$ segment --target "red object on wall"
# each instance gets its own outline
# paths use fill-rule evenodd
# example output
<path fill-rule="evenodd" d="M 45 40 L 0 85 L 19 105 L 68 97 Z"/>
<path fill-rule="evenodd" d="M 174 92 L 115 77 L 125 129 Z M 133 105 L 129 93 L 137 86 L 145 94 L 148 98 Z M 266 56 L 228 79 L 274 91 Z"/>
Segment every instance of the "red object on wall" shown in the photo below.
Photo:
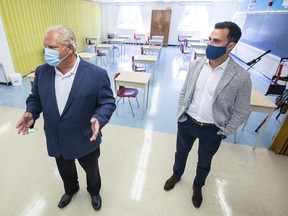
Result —
<path fill-rule="evenodd" d="M 271 7 L 273 5 L 273 1 L 271 0 L 268 2 L 268 6 Z"/>

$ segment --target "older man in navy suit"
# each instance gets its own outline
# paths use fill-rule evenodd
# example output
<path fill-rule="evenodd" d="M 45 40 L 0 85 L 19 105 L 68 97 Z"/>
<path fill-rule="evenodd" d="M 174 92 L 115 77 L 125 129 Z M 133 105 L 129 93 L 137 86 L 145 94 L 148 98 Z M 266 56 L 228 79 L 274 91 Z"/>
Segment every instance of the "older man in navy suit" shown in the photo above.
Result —
<path fill-rule="evenodd" d="M 75 34 L 68 28 L 62 25 L 58 25 L 47 28 L 44 40 L 44 56 L 46 64 L 40 66 L 36 69 L 34 82 L 31 93 L 28 98 L 26 111 L 16 126 L 18 133 L 28 134 L 28 129 L 31 128 L 39 117 L 40 113 L 43 112 L 44 122 L 44 128 L 49 156 L 55 157 L 58 169 L 64 184 L 65 194 L 61 197 L 58 207 L 63 208 L 69 204 L 74 194 L 78 192 L 79 188 L 75 159 L 76 158 L 86 173 L 87 185 L 87 190 L 91 196 L 92 207 L 96 210 L 100 210 L 102 204 L 102 200 L 100 194 L 101 180 L 98 163 L 98 159 L 100 155 L 101 130 L 108 122 L 115 108 L 115 100 L 110 85 L 110 81 L 106 71 L 81 59 L 76 53 L 77 46 Z"/>

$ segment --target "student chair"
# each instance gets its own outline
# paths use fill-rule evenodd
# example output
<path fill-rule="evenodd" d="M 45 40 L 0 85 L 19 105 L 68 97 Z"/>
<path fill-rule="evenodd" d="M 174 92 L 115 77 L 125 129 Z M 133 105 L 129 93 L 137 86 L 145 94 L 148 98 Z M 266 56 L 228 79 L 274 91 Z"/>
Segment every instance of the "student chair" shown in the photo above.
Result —
<path fill-rule="evenodd" d="M 141 46 L 141 55 L 146 55 L 145 51 L 144 53 L 144 48 L 145 47 Z"/>
<path fill-rule="evenodd" d="M 184 41 L 181 37 L 181 35 L 178 35 L 178 45 L 179 47 L 181 43 L 182 44 Z"/>
<path fill-rule="evenodd" d="M 85 37 L 85 42 L 87 46 L 87 49 L 89 50 L 97 43 L 93 43 L 90 39 L 86 38 Z"/>
<path fill-rule="evenodd" d="M 110 64 L 109 59 L 107 57 L 107 53 L 103 52 L 99 52 L 101 51 L 97 49 L 96 48 L 95 46 L 96 52 L 97 61 L 96 59 L 97 62 L 99 59 L 100 64 L 103 64 L 104 67 Z"/>
<path fill-rule="evenodd" d="M 142 37 L 137 37 L 136 33 L 134 33 L 134 44 L 140 44 L 141 38 Z"/>
<path fill-rule="evenodd" d="M 131 98 L 135 98 L 138 106 L 139 108 L 139 103 L 137 97 L 139 90 L 135 88 L 130 88 L 122 86 L 119 86 L 119 89 L 117 91 L 116 103 L 118 106 L 118 102 L 122 99 L 123 99 L 123 104 L 125 98 L 128 98 L 128 100 L 131 110 L 133 116 L 134 118 L 134 114 L 130 99 Z M 120 72 L 118 72 L 114 74 L 114 84 L 116 88 L 116 80 L 115 80 L 120 74 Z M 118 99 L 119 96 L 119 101 Z"/>
<path fill-rule="evenodd" d="M 134 56 L 131 57 L 132 66 L 132 70 L 135 72 L 146 72 L 146 68 L 141 66 L 137 66 L 134 59 Z"/>
<path fill-rule="evenodd" d="M 116 53 L 116 57 L 118 57 L 119 59 L 120 55 L 119 46 L 118 46 L 114 44 L 112 44 L 113 58 Z M 108 44 L 111 44 L 111 41 L 108 41 Z M 114 59 L 113 60 L 114 62 Z"/>
<path fill-rule="evenodd" d="M 183 42 L 181 45 L 180 43 L 180 53 L 176 59 L 179 65 L 180 65 L 180 70 L 178 71 L 183 70 L 187 70 L 189 66 L 191 58 L 192 53 L 191 49 L 189 49 L 185 48 L 185 46 Z"/>

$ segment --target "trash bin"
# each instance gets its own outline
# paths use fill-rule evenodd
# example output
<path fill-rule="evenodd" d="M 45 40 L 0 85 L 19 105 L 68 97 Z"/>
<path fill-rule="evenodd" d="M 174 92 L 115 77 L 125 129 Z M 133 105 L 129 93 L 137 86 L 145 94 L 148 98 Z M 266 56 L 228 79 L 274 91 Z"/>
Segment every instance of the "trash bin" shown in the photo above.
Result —
<path fill-rule="evenodd" d="M 10 74 L 9 77 L 11 82 L 13 86 L 21 86 L 22 84 L 22 77 L 20 73 L 13 73 L 15 74 Z"/>

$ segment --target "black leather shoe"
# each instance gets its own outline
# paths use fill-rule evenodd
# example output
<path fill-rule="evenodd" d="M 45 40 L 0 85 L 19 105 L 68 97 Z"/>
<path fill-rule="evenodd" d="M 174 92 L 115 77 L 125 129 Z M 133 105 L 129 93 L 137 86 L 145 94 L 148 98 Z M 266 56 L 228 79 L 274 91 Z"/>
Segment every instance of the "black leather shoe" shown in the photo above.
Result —
<path fill-rule="evenodd" d="M 67 206 L 70 202 L 72 199 L 73 195 L 77 193 L 79 190 L 79 188 L 77 188 L 71 195 L 67 195 L 66 193 L 62 196 L 58 204 L 59 209 L 60 208 L 63 208 Z"/>
<path fill-rule="evenodd" d="M 193 191 L 192 202 L 195 208 L 199 208 L 201 205 L 203 200 L 201 188 L 200 189 L 198 188 L 193 187 Z"/>
<path fill-rule="evenodd" d="M 181 177 L 180 178 L 173 175 L 165 182 L 164 189 L 166 191 L 168 191 L 173 189 L 176 183 L 180 181 Z"/>
<path fill-rule="evenodd" d="M 92 196 L 91 195 L 91 200 L 92 206 L 96 211 L 97 209 L 97 211 L 101 209 L 102 203 L 102 199 L 100 195 L 100 194 Z"/>

